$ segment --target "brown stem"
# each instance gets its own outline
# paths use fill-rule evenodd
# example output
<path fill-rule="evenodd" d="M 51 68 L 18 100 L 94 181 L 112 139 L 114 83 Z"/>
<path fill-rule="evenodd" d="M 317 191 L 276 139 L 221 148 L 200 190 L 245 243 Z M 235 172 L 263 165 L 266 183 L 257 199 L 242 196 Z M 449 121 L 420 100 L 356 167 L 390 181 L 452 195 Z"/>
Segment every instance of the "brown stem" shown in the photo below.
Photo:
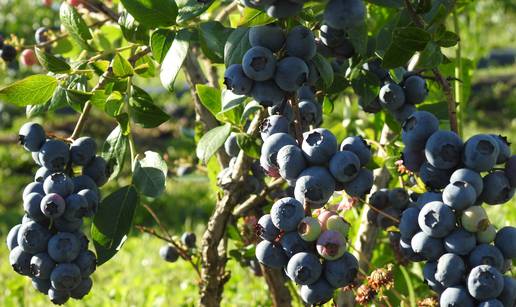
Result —
<path fill-rule="evenodd" d="M 435 77 L 435 79 L 442 89 L 446 97 L 448 105 L 448 113 L 450 124 L 450 129 L 455 132 L 459 133 L 458 129 L 457 114 L 457 108 L 456 101 L 454 96 L 449 82 L 441 73 L 438 68 L 433 68 L 432 71 Z M 404 0 L 405 6 L 407 10 L 410 17 L 416 26 L 424 29 L 425 25 L 424 21 L 416 12 L 413 6 L 409 0 Z"/>
<path fill-rule="evenodd" d="M 246 200 L 236 207 L 233 212 L 233 216 L 242 216 L 250 210 L 256 206 L 257 206 L 265 201 L 269 193 L 273 190 L 281 186 L 284 182 L 284 179 L 278 178 L 265 187 L 265 189 L 258 195 L 252 195 Z"/>
<path fill-rule="evenodd" d="M 150 47 L 146 47 L 140 51 L 129 58 L 128 60 L 131 64 L 133 67 L 135 64 L 138 60 L 151 52 L 151 48 Z"/>
<path fill-rule="evenodd" d="M 268 286 L 272 301 L 272 306 L 277 307 L 288 307 L 292 306 L 291 301 L 292 301 L 292 297 L 289 290 L 286 285 L 286 280 L 283 271 L 279 269 L 272 269 L 260 264 L 263 274 L 265 280 Z"/>
<path fill-rule="evenodd" d="M 295 133 L 296 139 L 299 145 L 300 147 L 303 141 L 302 125 L 300 112 L 299 107 L 298 100 L 295 94 L 292 94 L 288 99 L 293 111 L 294 119 Z"/>

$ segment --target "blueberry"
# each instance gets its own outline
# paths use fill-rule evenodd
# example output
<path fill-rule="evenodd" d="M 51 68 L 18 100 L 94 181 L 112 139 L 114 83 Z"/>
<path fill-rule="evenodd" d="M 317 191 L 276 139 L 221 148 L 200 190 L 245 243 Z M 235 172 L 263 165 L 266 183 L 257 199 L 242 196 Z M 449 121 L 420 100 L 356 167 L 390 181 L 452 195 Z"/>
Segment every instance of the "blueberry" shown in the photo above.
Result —
<path fill-rule="evenodd" d="M 48 240 L 48 253 L 51 258 L 55 261 L 60 263 L 63 262 L 70 262 L 76 259 L 80 252 L 81 244 L 77 236 L 72 233 L 66 232 L 58 232 Z"/>
<path fill-rule="evenodd" d="M 96 184 L 91 177 L 84 175 L 79 175 L 81 176 L 73 177 L 72 180 L 74 185 L 74 189 L 73 193 L 77 193 L 82 190 L 89 189 L 94 191 L 98 193 L 99 192 L 98 188 Z"/>
<path fill-rule="evenodd" d="M 305 158 L 302 151 L 299 146 L 293 145 L 288 145 L 281 148 L 278 152 L 277 157 L 277 161 L 281 177 L 287 180 L 296 180 L 301 172 L 306 169 L 307 165 Z"/>
<path fill-rule="evenodd" d="M 516 228 L 511 226 L 507 226 L 500 229 L 497 233 L 495 239 L 495 243 L 496 247 L 500 250 L 506 259 L 512 259 L 516 258 L 516 244 L 515 246 L 516 238 Z"/>
<path fill-rule="evenodd" d="M 334 48 L 340 45 L 343 40 L 346 39 L 346 32 L 344 31 L 333 28 L 326 24 L 322 24 L 320 28 L 320 38 L 322 43 L 326 46 L 332 48 Z"/>
<path fill-rule="evenodd" d="M 371 73 L 374 75 L 382 82 L 390 79 L 390 76 L 388 70 L 384 69 L 380 60 L 379 59 L 375 59 L 375 60 L 370 61 L 363 64 L 362 67 L 363 70 Z"/>
<path fill-rule="evenodd" d="M 72 290 L 71 289 L 70 295 L 72 298 L 77 299 L 81 299 L 89 293 L 93 285 L 93 280 L 89 277 L 82 279 L 79 285 Z"/>
<path fill-rule="evenodd" d="M 425 162 L 420 166 L 419 174 L 421 179 L 429 189 L 438 190 L 444 188 L 448 185 L 451 174 L 449 170 L 444 170 L 435 168 L 429 162 Z"/>
<path fill-rule="evenodd" d="M 172 263 L 177 261 L 179 257 L 179 253 L 175 247 L 169 244 L 162 246 L 159 251 L 160 257 L 164 260 Z"/>
<path fill-rule="evenodd" d="M 10 45 L 4 45 L 1 50 L 0 53 L 0 57 L 6 62 L 11 62 L 15 60 L 16 58 L 17 53 L 16 48 Z"/>
<path fill-rule="evenodd" d="M 479 173 L 469 169 L 465 168 L 461 168 L 453 172 L 451 177 L 450 178 L 450 182 L 453 183 L 456 181 L 463 181 L 467 182 L 475 188 L 477 198 L 482 192 L 483 188 L 483 182 L 482 178 Z"/>
<path fill-rule="evenodd" d="M 418 75 L 412 75 L 403 81 L 403 88 L 406 98 L 406 102 L 413 105 L 421 103 L 425 100 L 429 92 L 425 79 Z"/>
<path fill-rule="evenodd" d="M 339 215 L 335 213 L 335 215 L 329 217 L 326 222 L 323 228 L 323 229 L 336 231 L 340 233 L 345 237 L 347 237 L 349 232 L 350 226 L 350 224 Z"/>
<path fill-rule="evenodd" d="M 224 144 L 224 149 L 228 156 L 233 157 L 237 157 L 240 151 L 240 147 L 238 145 L 237 140 L 237 136 L 235 133 L 231 133 L 226 140 Z"/>
<path fill-rule="evenodd" d="M 476 244 L 476 239 L 474 234 L 465 230 L 461 228 L 456 230 L 455 230 L 448 235 L 444 239 L 444 246 L 447 252 L 452 253 L 463 256 L 467 255 L 475 248 Z"/>
<path fill-rule="evenodd" d="M 275 245 L 267 240 L 264 240 L 257 244 L 256 249 L 256 257 L 258 261 L 268 267 L 275 268 L 281 268 L 287 265 L 288 260 L 287 256 L 281 247 Z"/>
<path fill-rule="evenodd" d="M 344 188 L 347 194 L 352 197 L 356 197 L 362 199 L 369 193 L 373 185 L 374 178 L 373 173 L 371 170 L 365 168 L 361 168 L 356 178 L 349 182 L 345 184 Z"/>
<path fill-rule="evenodd" d="M 35 32 L 35 40 L 37 44 L 41 44 L 46 42 L 49 40 L 49 36 L 48 35 L 49 29 L 45 27 L 39 27 Z"/>
<path fill-rule="evenodd" d="M 269 16 L 280 19 L 294 16 L 298 14 L 302 10 L 303 4 L 288 0 L 277 0 L 272 4 L 267 6 L 266 11 Z"/>
<path fill-rule="evenodd" d="M 370 160 L 372 155 L 370 147 L 361 136 L 354 136 L 345 138 L 341 144 L 340 149 L 342 151 L 350 151 L 356 154 L 360 160 L 361 165 L 363 166 L 367 165 Z"/>
<path fill-rule="evenodd" d="M 344 253 L 346 249 L 346 241 L 344 236 L 339 232 L 332 230 L 327 230 L 322 233 L 317 241 L 317 250 L 320 256 L 328 260 L 335 260 L 341 257 Z"/>
<path fill-rule="evenodd" d="M 297 92 L 300 103 L 305 100 L 313 101 L 317 98 L 316 97 L 314 90 L 308 85 L 303 85 Z"/>
<path fill-rule="evenodd" d="M 53 270 L 55 266 L 55 262 L 51 259 L 47 253 L 43 252 L 33 255 L 30 261 L 30 269 L 31 275 L 37 278 L 47 280 L 50 278 L 50 275 Z"/>
<path fill-rule="evenodd" d="M 274 79 L 279 88 L 287 92 L 294 92 L 298 90 L 302 85 L 306 83 L 308 79 L 309 69 L 307 65 L 304 61 L 299 58 L 295 57 L 286 57 L 279 61 L 277 65 L 275 74 Z"/>
<path fill-rule="evenodd" d="M 417 202 L 418 205 L 422 206 L 428 203 L 435 201 L 443 201 L 441 193 L 433 192 L 425 192 L 418 197 Z"/>
<path fill-rule="evenodd" d="M 480 206 L 472 206 L 462 212 L 461 219 L 461 223 L 464 229 L 471 232 L 476 232 L 485 230 L 489 226 L 490 222 L 484 209 Z"/>
<path fill-rule="evenodd" d="M 410 171 L 415 172 L 419 172 L 422 165 L 426 160 L 425 156 L 424 151 L 420 150 L 412 150 L 408 148 L 405 148 L 401 155 L 401 160 L 403 161 L 403 165 Z"/>
<path fill-rule="evenodd" d="M 60 195 L 55 193 L 51 193 L 44 196 L 41 201 L 40 208 L 42 213 L 46 216 L 50 218 L 57 218 L 61 216 L 64 212 L 66 206 L 65 201 Z"/>
<path fill-rule="evenodd" d="M 260 46 L 256 46 L 251 48 L 244 54 L 242 62 L 242 68 L 246 76 L 251 79 L 255 81 L 265 81 L 271 79 L 274 75 L 276 67 L 276 60 L 272 52 L 268 49 Z"/>
<path fill-rule="evenodd" d="M 440 307 L 470 307 L 475 305 L 473 298 L 469 295 L 468 290 L 461 286 L 454 287 L 450 287 L 443 291 L 440 297 Z"/>
<path fill-rule="evenodd" d="M 257 226 L 257 235 L 261 238 L 272 242 L 273 241 L 277 238 L 280 232 L 280 230 L 276 227 L 272 221 L 271 215 L 270 214 L 266 214 L 261 217 L 258 221 Z"/>
<path fill-rule="evenodd" d="M 310 285 L 305 285 L 301 286 L 301 297 L 304 302 L 310 305 L 321 305 L 327 302 L 332 299 L 335 288 L 332 287 L 324 278 L 320 278 L 319 280 L 314 283 Z"/>
<path fill-rule="evenodd" d="M 396 188 L 388 191 L 388 201 L 391 206 L 397 209 L 403 210 L 403 209 L 407 208 L 409 201 L 409 196 L 406 190 L 402 188 Z"/>
<path fill-rule="evenodd" d="M 488 265 L 492 266 L 501 271 L 504 265 L 504 257 L 500 250 L 496 247 L 492 245 L 486 244 L 481 244 L 476 246 L 474 250 L 469 254 L 468 261 L 470 267 L 475 267 L 481 265 Z"/>
<path fill-rule="evenodd" d="M 39 182 L 32 182 L 25 187 L 23 192 L 22 195 L 23 200 L 25 201 L 28 195 L 32 193 L 45 194 L 45 193 L 43 189 L 43 184 Z"/>
<path fill-rule="evenodd" d="M 482 243 L 486 243 L 486 244 L 490 243 L 494 241 L 497 233 L 496 229 L 491 223 L 485 230 L 477 232 L 476 235 L 477 242 Z"/>
<path fill-rule="evenodd" d="M 499 148 L 498 143 L 495 138 L 489 135 L 483 134 L 478 134 L 468 139 L 464 146 L 463 157 L 463 161 L 466 167 L 478 172 L 488 171 L 492 169 L 496 164 L 497 159 L 499 154 Z"/>
<path fill-rule="evenodd" d="M 58 194 L 63 197 L 70 195 L 74 190 L 74 185 L 72 180 L 65 173 L 59 172 L 51 175 L 47 177 L 43 183 L 43 188 L 46 194 L 50 194 L 53 193 Z"/>
<path fill-rule="evenodd" d="M 83 224 L 83 220 L 81 219 L 76 219 L 72 221 L 65 219 L 61 217 L 61 218 L 56 219 L 53 221 L 55 229 L 58 231 L 65 232 L 74 232 L 80 230 Z"/>
<path fill-rule="evenodd" d="M 42 126 L 36 123 L 29 122 L 24 124 L 20 129 L 19 134 L 19 143 L 27 150 L 31 152 L 36 152 L 40 150 L 44 142 L 45 142 L 46 136 L 45 132 Z"/>
<path fill-rule="evenodd" d="M 390 206 L 389 201 L 388 192 L 390 191 L 387 189 L 382 189 L 375 191 L 370 197 L 368 203 L 369 201 L 369 204 L 377 209 L 383 209 L 389 206 Z"/>
<path fill-rule="evenodd" d="M 329 169 L 331 174 L 340 182 L 344 183 L 349 182 L 356 178 L 360 170 L 360 161 L 356 154 L 350 151 L 339 151 L 333 155 L 329 163 Z"/>
<path fill-rule="evenodd" d="M 97 150 L 97 146 L 93 138 L 89 137 L 81 137 L 73 141 L 70 147 L 70 154 L 72 163 L 83 166 L 88 164 L 95 156 Z"/>
<path fill-rule="evenodd" d="M 261 155 L 260 158 L 260 166 L 264 171 L 264 173 L 268 176 L 273 178 L 277 178 L 281 177 L 279 173 L 279 168 L 276 166 L 274 166 L 267 161 L 267 157 L 266 157 L 263 155 Z M 289 186 L 291 186 L 290 184 L 289 182 Z M 230 168 L 229 171 L 231 171 Z"/>
<path fill-rule="evenodd" d="M 504 306 L 501 301 L 500 301 L 496 299 L 492 299 L 490 300 L 484 301 L 478 304 L 477 307 L 504 307 Z"/>
<path fill-rule="evenodd" d="M 457 166 L 461 161 L 461 154 L 463 146 L 463 143 L 459 136 L 454 132 L 450 131 L 445 131 L 439 130 L 431 135 L 428 140 L 425 147 L 425 155 L 428 162 L 433 166 L 439 169 L 451 169 Z"/>
<path fill-rule="evenodd" d="M 319 208 L 326 204 L 333 194 L 335 190 L 335 182 L 333 178 L 326 168 L 322 167 L 309 167 L 300 174 L 295 185 L 295 198 L 303 204 L 308 204 L 313 209 Z"/>
<path fill-rule="evenodd" d="M 279 229 L 285 231 L 292 231 L 296 229 L 298 224 L 304 216 L 304 211 L 303 206 L 300 202 L 293 198 L 287 197 L 279 200 L 272 206 L 271 211 L 271 219 L 273 224 Z"/>
<path fill-rule="evenodd" d="M 51 175 L 52 173 L 53 172 L 44 167 L 40 167 L 35 174 L 34 179 L 35 182 L 39 182 L 43 183 L 45 179 Z"/>
<path fill-rule="evenodd" d="M 516 281 L 514 278 L 507 276 L 503 276 L 504 280 L 504 287 L 502 292 L 498 298 L 498 300 L 499 300 L 503 303 L 504 307 L 513 306 L 516 301 Z"/>
<path fill-rule="evenodd" d="M 32 254 L 24 251 L 21 246 L 15 246 L 10 252 L 9 257 L 9 261 L 14 271 L 21 275 L 28 276 L 31 274 L 30 269 L 30 262 Z"/>
<path fill-rule="evenodd" d="M 16 246 L 17 248 L 18 244 L 17 239 L 19 230 L 21 226 L 21 224 L 18 224 L 11 228 L 8 233 L 6 239 L 6 243 L 9 251 L 12 251 Z"/>
<path fill-rule="evenodd" d="M 447 185 L 443 192 L 443 202 L 449 206 L 453 209 L 457 211 L 461 211 L 475 204 L 476 200 L 476 190 L 472 185 L 467 182 L 463 181 L 455 181 Z"/>
<path fill-rule="evenodd" d="M 467 283 L 469 292 L 471 296 L 478 300 L 485 300 L 494 298 L 498 297 L 501 293 L 503 289 L 504 285 L 504 281 L 503 276 L 497 269 L 492 266 L 488 265 L 480 265 L 473 268 L 469 274 Z"/>
<path fill-rule="evenodd" d="M 74 262 L 79 268 L 80 269 L 82 278 L 86 278 L 92 274 L 96 269 L 96 263 L 97 259 L 95 254 L 92 251 L 88 250 L 84 250 L 86 251 L 82 251 Z"/>
<path fill-rule="evenodd" d="M 286 41 L 286 51 L 289 56 L 299 58 L 303 60 L 310 60 L 315 56 L 316 52 L 316 48 L 315 39 L 313 33 L 307 28 L 303 26 L 296 26 L 291 29 L 287 36 Z"/>
<path fill-rule="evenodd" d="M 257 102 L 263 106 L 268 107 L 276 107 L 282 103 L 285 99 L 285 92 L 280 89 L 276 83 L 272 80 L 268 80 L 261 82 L 255 82 L 250 94 Z"/>
<path fill-rule="evenodd" d="M 36 152 L 32 152 L 31 155 L 34 162 L 39 166 L 43 165 L 42 164 L 40 160 L 39 159 L 39 153 L 37 150 Z"/>
<path fill-rule="evenodd" d="M 511 156 L 511 151 L 510 144 L 507 139 L 507 137 L 500 135 L 495 135 L 491 134 L 490 136 L 492 136 L 497 142 L 499 150 L 499 155 L 498 153 L 496 164 L 501 164 L 506 162 Z"/>
<path fill-rule="evenodd" d="M 251 79 L 246 76 L 244 72 L 241 64 L 232 64 L 225 70 L 224 79 L 224 83 L 229 91 L 230 89 L 234 94 L 241 95 L 246 95 L 250 93 L 252 89 L 254 83 Z"/>
<path fill-rule="evenodd" d="M 442 284 L 446 288 L 460 284 L 464 275 L 466 271 L 466 267 L 461 257 L 455 254 L 451 253 L 446 253 L 440 257 L 437 263 L 437 269 L 435 275 L 435 279 Z"/>
<path fill-rule="evenodd" d="M 51 287 L 50 280 L 45 280 L 33 277 L 31 280 L 31 282 L 34 288 L 35 289 L 41 293 L 47 295 L 49 290 Z"/>
<path fill-rule="evenodd" d="M 381 111 L 382 107 L 379 101 L 379 98 L 377 97 L 373 99 L 365 99 L 362 97 L 358 97 L 358 103 L 364 112 L 375 114 Z"/>
<path fill-rule="evenodd" d="M 324 13 L 324 21 L 330 26 L 337 29 L 347 29 L 355 27 L 363 23 L 366 13 L 365 3 L 361 0 L 330 0 L 326 6 Z"/>
<path fill-rule="evenodd" d="M 425 111 L 417 111 L 407 118 L 407 120 L 403 123 L 402 128 L 402 139 L 404 144 L 412 150 L 420 150 L 424 148 L 429 137 L 438 130 L 439 126 L 439 120 L 432 113 Z"/>
<path fill-rule="evenodd" d="M 326 260 L 324 263 L 324 277 L 332 287 L 336 288 L 340 288 L 348 285 L 352 283 L 355 279 L 358 273 L 359 265 L 357 259 L 352 254 L 345 252 L 343 256 L 335 260 Z"/>
<path fill-rule="evenodd" d="M 321 226 L 318 220 L 314 218 L 309 216 L 310 217 L 304 217 L 299 223 L 297 228 L 298 232 L 298 233 L 302 239 L 308 242 L 316 241 L 319 236 L 321 232 Z"/>
<path fill-rule="evenodd" d="M 82 195 L 81 196 L 85 197 L 88 203 L 88 208 L 85 214 L 86 217 L 92 217 L 96 212 L 98 208 L 99 204 L 99 195 L 94 191 L 89 189 L 85 189 L 80 191 L 76 194 Z"/>
<path fill-rule="evenodd" d="M 99 187 L 103 185 L 107 182 L 109 177 L 110 177 L 111 173 L 104 158 L 97 156 L 88 163 L 83 169 L 82 174 L 88 176 L 93 179 L 93 180 Z"/>
<path fill-rule="evenodd" d="M 409 208 L 404 210 L 401 216 L 399 227 L 401 237 L 406 239 L 410 239 L 417 233 L 421 231 L 419 225 L 415 221 L 417 220 L 420 210 L 417 208 Z"/>
<path fill-rule="evenodd" d="M 514 195 L 516 191 L 516 188 L 512 187 L 507 177 L 503 171 L 496 171 L 491 173 L 490 173 L 483 178 L 483 184 L 484 188 L 480 197 L 482 201 L 490 205 L 496 205 L 505 203 L 509 201 Z"/>
<path fill-rule="evenodd" d="M 260 125 L 260 134 L 263 141 L 273 134 L 278 133 L 288 133 L 290 124 L 288 119 L 284 116 L 280 115 L 271 115 L 262 121 Z"/>
<path fill-rule="evenodd" d="M 356 52 L 352 42 L 348 39 L 346 38 L 341 41 L 339 45 L 333 48 L 333 51 L 337 59 L 348 59 L 354 56 Z"/>
<path fill-rule="evenodd" d="M 444 248 L 442 240 L 438 238 L 434 238 L 428 235 L 424 232 L 420 232 L 415 234 L 411 241 L 411 246 L 414 252 L 420 254 L 428 260 L 432 261 L 433 260 L 437 260 L 444 252 Z"/>
<path fill-rule="evenodd" d="M 381 87 L 379 95 L 380 102 L 382 106 L 391 111 L 397 110 L 403 106 L 405 102 L 405 96 L 403 90 L 400 86 L 393 82 L 389 82 Z"/>
<path fill-rule="evenodd" d="M 418 217 L 418 223 L 421 228 L 423 232 L 433 237 L 442 238 L 449 234 L 453 230 L 455 226 L 455 217 L 454 213 L 451 208 L 447 206 L 441 202 L 436 201 L 427 204 L 422 208 Z"/>
<path fill-rule="evenodd" d="M 24 210 L 32 220 L 37 221 L 42 221 L 46 219 L 46 217 L 42 212 L 40 208 L 40 205 L 43 198 L 42 194 L 34 193 L 30 193 L 30 194 L 26 196 L 23 204 Z"/>
<path fill-rule="evenodd" d="M 52 171 L 55 172 L 63 171 L 68 163 L 70 157 L 69 148 L 67 144 L 62 141 L 58 140 L 48 139 L 42 146 L 39 152 L 39 159 L 43 166 Z"/>
<path fill-rule="evenodd" d="M 413 113 L 417 111 L 416 107 L 410 104 L 404 104 L 399 108 L 395 110 L 390 110 L 390 112 L 389 112 L 399 123 L 403 124 Z"/>
<path fill-rule="evenodd" d="M 376 221 L 376 225 L 377 225 L 385 230 L 389 228 L 389 227 L 396 226 L 397 222 L 392 219 L 398 219 L 398 221 L 401 216 L 401 210 L 397 209 L 393 207 L 389 207 L 383 210 L 382 209 L 382 213 L 378 213 L 377 216 Z"/>
<path fill-rule="evenodd" d="M 309 99 L 311 100 L 301 100 L 299 103 L 299 108 L 301 121 L 301 125 L 303 130 L 307 130 L 312 126 L 318 126 L 322 121 L 322 115 L 319 111 L 316 101 Z"/>
<path fill-rule="evenodd" d="M 181 237 L 181 241 L 186 247 L 191 249 L 196 247 L 196 237 L 195 233 L 189 232 L 184 232 Z"/>
<path fill-rule="evenodd" d="M 89 206 L 88 201 L 83 195 L 76 194 L 72 194 L 65 199 L 66 204 L 66 208 L 64 213 L 63 218 L 69 221 L 75 221 L 82 218 L 87 214 Z"/>
<path fill-rule="evenodd" d="M 276 25 L 272 24 L 267 24 L 269 25 L 264 25 L 250 28 L 249 33 L 249 40 L 252 47 L 261 46 L 267 48 L 273 52 L 277 52 L 282 48 L 285 43 L 285 34 L 282 28 Z"/>
<path fill-rule="evenodd" d="M 70 296 L 70 291 L 66 290 L 58 290 L 51 287 L 48 291 L 48 295 L 51 302 L 56 305 L 62 305 L 64 304 L 69 300 Z"/>
<path fill-rule="evenodd" d="M 311 253 L 304 252 L 300 252 L 292 256 L 289 261 L 287 267 L 288 276 L 296 283 L 302 285 L 309 285 L 317 281 L 321 275 L 322 271 L 322 266 L 317 256 Z"/>
<path fill-rule="evenodd" d="M 81 281 L 81 273 L 79 268 L 77 265 L 70 263 L 59 263 L 52 272 L 50 278 L 53 289 L 54 288 L 57 290 L 64 290 L 69 291 L 73 289 L 79 285 Z"/>
<path fill-rule="evenodd" d="M 505 166 L 505 174 L 507 177 L 512 187 L 516 187 L 516 155 L 514 155 L 510 157 Z"/>
<path fill-rule="evenodd" d="M 399 244 L 400 250 L 402 255 L 408 259 L 413 262 L 420 262 L 424 260 L 425 260 L 425 258 L 422 254 L 416 253 L 413 249 L 411 245 L 411 240 L 406 240 L 402 238 L 401 238 L 399 242 Z"/>
<path fill-rule="evenodd" d="M 438 293 L 442 293 L 445 289 L 441 283 L 435 278 L 435 275 L 437 271 L 437 262 L 433 261 L 429 261 L 424 265 L 423 270 L 423 276 L 425 281 L 429 287 L 433 290 Z"/>
<path fill-rule="evenodd" d="M 25 252 L 33 254 L 38 253 L 44 251 L 49 240 L 51 236 L 51 234 L 48 229 L 37 223 L 33 221 L 29 221 L 29 222 L 22 224 L 18 232 L 17 238 L 18 244 Z"/>
<path fill-rule="evenodd" d="M 313 165 L 322 165 L 327 163 L 337 151 L 337 141 L 335 136 L 329 130 L 322 128 L 316 128 L 316 129 L 303 133 L 303 142 L 301 146 L 302 149 L 308 162 Z"/>
<path fill-rule="evenodd" d="M 280 238 L 280 242 L 283 249 L 288 257 L 290 258 L 294 255 L 300 252 L 307 252 L 312 250 L 313 248 L 311 244 L 301 238 L 297 231 L 288 232 Z"/>

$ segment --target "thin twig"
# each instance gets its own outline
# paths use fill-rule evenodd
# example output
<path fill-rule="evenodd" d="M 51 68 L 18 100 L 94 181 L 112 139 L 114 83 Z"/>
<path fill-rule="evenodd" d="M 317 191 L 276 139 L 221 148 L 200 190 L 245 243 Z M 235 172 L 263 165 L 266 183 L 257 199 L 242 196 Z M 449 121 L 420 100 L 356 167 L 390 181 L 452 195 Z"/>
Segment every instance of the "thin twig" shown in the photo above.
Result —
<path fill-rule="evenodd" d="M 301 146 L 303 141 L 303 136 L 302 129 L 301 124 L 302 126 L 300 111 L 298 101 L 296 95 L 291 95 L 288 99 L 289 102 L 292 108 L 294 117 L 295 135 L 299 146 Z"/>
<path fill-rule="evenodd" d="M 238 1 L 233 1 L 232 3 L 224 7 L 215 18 L 215 21 L 223 21 L 233 10 L 237 8 L 238 4 Z"/>

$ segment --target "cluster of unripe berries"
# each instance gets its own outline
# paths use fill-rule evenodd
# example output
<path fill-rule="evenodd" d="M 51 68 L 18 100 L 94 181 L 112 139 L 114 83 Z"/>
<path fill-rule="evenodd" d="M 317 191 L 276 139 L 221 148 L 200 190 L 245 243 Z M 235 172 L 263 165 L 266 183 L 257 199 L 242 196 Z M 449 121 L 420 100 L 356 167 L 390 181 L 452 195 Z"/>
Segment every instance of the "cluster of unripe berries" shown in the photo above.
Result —
<path fill-rule="evenodd" d="M 180 251 L 176 247 L 171 244 L 166 244 L 160 248 L 159 253 L 160 257 L 164 260 L 172 263 L 177 261 L 181 255 Z M 184 232 L 181 237 L 181 242 L 185 249 L 185 250 L 190 251 L 196 247 L 196 234 L 189 232 Z"/>
<path fill-rule="evenodd" d="M 86 137 L 79 138 L 70 145 L 60 140 L 48 139 L 44 130 L 39 124 L 27 123 L 20 128 L 19 139 L 24 148 L 32 153 L 36 163 L 41 166 L 36 173 L 34 181 L 23 190 L 23 205 L 25 213 L 22 223 L 13 227 L 7 235 L 7 246 L 10 251 L 10 264 L 17 273 L 30 277 L 35 288 L 49 297 L 54 304 L 64 304 L 69 298 L 80 299 L 89 293 L 92 287 L 92 280 L 89 276 L 96 270 L 96 255 L 88 249 L 88 239 L 81 229 L 85 217 L 93 217 L 99 205 L 100 197 L 99 187 L 105 183 L 108 177 L 106 163 L 102 158 L 96 156 L 96 145 L 93 139 Z M 83 175 L 73 176 L 81 167 Z"/>
<path fill-rule="evenodd" d="M 257 226 L 257 233 L 262 240 L 256 247 L 256 256 L 259 262 L 268 267 L 282 269 L 290 279 L 301 286 L 301 297 L 306 304 L 322 304 L 330 300 L 333 296 L 335 289 L 347 286 L 355 280 L 358 270 L 358 261 L 354 256 L 346 252 L 349 224 L 335 212 L 320 209 L 317 217 L 305 216 L 305 210 L 302 203 L 293 198 L 288 197 L 278 200 L 272 207 L 270 213 L 263 216 L 259 219 Z"/>
<path fill-rule="evenodd" d="M 225 70 L 224 82 L 228 89 L 238 95 L 245 95 L 250 96 L 260 104 L 267 107 L 278 107 L 286 101 L 289 96 L 296 92 L 305 84 L 314 85 L 319 78 L 319 74 L 314 64 L 311 60 L 316 54 L 316 45 L 313 33 L 305 27 L 299 26 L 293 27 L 287 35 L 281 27 L 272 24 L 262 26 L 252 27 L 249 31 L 249 40 L 252 47 L 244 54 L 241 64 L 232 64 Z"/>

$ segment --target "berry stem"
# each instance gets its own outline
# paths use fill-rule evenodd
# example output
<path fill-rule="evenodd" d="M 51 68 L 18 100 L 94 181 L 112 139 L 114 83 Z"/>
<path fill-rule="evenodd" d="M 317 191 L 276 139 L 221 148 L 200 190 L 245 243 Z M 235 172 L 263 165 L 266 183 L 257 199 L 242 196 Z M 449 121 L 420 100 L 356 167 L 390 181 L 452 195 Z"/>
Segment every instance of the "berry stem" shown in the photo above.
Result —
<path fill-rule="evenodd" d="M 299 146 L 301 146 L 303 141 L 301 122 L 301 118 L 298 101 L 296 96 L 297 95 L 293 94 L 288 98 L 288 100 L 292 108 L 294 117 L 295 135 Z"/>

